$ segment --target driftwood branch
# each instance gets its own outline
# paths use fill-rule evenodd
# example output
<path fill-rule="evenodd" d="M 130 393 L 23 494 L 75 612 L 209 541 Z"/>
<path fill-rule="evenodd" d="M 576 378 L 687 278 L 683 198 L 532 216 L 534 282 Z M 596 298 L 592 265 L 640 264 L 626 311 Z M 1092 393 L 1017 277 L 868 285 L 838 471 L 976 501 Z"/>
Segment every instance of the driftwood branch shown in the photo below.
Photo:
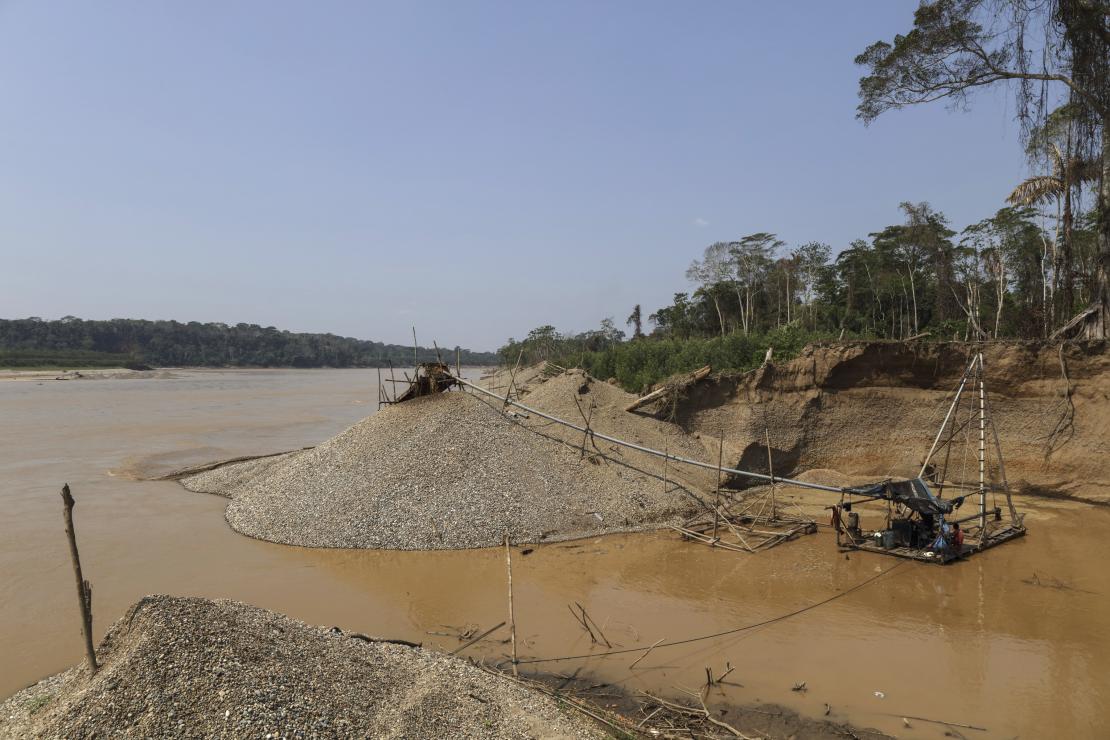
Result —
<path fill-rule="evenodd" d="M 98 665 L 93 643 L 92 632 L 93 621 L 92 612 L 92 587 L 88 580 L 83 578 L 72 516 L 72 510 L 75 504 L 69 487 L 66 483 L 62 489 L 61 494 L 64 505 L 65 530 L 68 540 L 72 564 L 74 569 L 85 647 L 86 657 L 91 671 L 94 675 L 98 669 Z"/>
<path fill-rule="evenodd" d="M 472 639 L 463 645 L 450 652 L 449 655 L 454 655 L 480 641 L 507 624 L 503 621 Z"/>
<path fill-rule="evenodd" d="M 395 644 L 415 648 L 421 648 L 423 644 L 400 639 L 375 637 L 356 632 L 351 632 L 346 635 L 347 637 L 370 643 L 380 643 Z"/>
<path fill-rule="evenodd" d="M 643 396 L 635 400 L 625 408 L 625 411 L 631 412 L 641 407 L 665 396 L 673 389 L 669 382 L 662 387 Z M 711 371 L 711 366 L 707 365 L 691 373 L 685 380 L 689 383 L 700 381 L 709 375 Z"/>

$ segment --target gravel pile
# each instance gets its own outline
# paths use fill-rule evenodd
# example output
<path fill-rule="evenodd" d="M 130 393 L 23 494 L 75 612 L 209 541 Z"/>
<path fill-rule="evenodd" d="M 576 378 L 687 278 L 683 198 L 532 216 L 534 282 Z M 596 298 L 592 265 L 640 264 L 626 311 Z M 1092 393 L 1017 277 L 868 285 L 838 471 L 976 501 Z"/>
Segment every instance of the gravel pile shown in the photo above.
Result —
<path fill-rule="evenodd" d="M 244 737 L 267 738 L 349 737 L 402 738 L 449 737 L 488 738 L 605 738 L 588 719 L 558 707 L 551 698 L 450 656 L 399 645 L 367 641 L 236 602 L 155 596 L 142 599 L 110 630 L 98 652 L 102 669 L 90 679 L 84 663 L 32 686 L 0 704 L 0 737 Z"/>
<path fill-rule="evenodd" d="M 689 489 L 672 485 L 666 493 L 655 468 L 642 465 L 646 456 L 601 448 L 605 454 L 582 457 L 576 441 L 568 444 L 564 435 L 531 419 L 513 417 L 467 393 L 450 392 L 390 406 L 315 448 L 279 457 L 218 468 L 181 481 L 187 488 L 231 497 L 225 516 L 235 530 L 268 541 L 302 546 L 398 549 L 454 549 L 497 546 L 508 533 L 515 543 L 531 543 L 658 527 L 680 520 L 703 506 Z"/>
<path fill-rule="evenodd" d="M 716 464 L 717 441 L 715 437 L 703 443 L 700 435 L 692 435 L 676 424 L 660 420 L 646 413 L 630 413 L 624 409 L 638 397 L 612 384 L 592 378 L 582 370 L 571 369 L 540 384 L 533 385 L 520 402 L 583 427 L 583 417 L 589 419 L 591 429 L 619 439 L 676 455 Z M 716 473 L 689 466 L 677 466 L 672 462 L 667 465 L 668 476 L 672 481 L 678 479 L 695 489 L 711 491 L 715 485 Z M 638 468 L 658 476 L 663 476 L 664 459 L 623 448 L 613 449 L 607 442 L 599 441 L 598 446 L 609 455 L 627 460 Z M 557 425 L 550 432 L 576 445 L 580 444 L 582 433 Z M 524 426 L 534 426 L 531 421 L 523 420 Z M 547 423 L 539 418 L 537 423 Z"/>

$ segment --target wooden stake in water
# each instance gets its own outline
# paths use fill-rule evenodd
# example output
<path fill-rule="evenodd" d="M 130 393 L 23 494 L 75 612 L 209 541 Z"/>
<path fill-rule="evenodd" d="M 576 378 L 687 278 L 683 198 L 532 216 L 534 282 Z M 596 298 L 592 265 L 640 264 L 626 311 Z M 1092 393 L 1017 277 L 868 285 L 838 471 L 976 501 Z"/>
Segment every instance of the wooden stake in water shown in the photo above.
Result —
<path fill-rule="evenodd" d="M 776 521 L 776 505 L 775 498 L 776 484 L 774 479 L 771 447 L 769 437 L 769 429 L 765 424 L 765 438 L 768 461 L 768 473 L 771 478 L 771 510 L 770 521 Z"/>
<path fill-rule="evenodd" d="M 508 533 L 505 536 L 505 546 L 508 580 L 508 595 L 509 617 L 512 657 L 512 668 L 514 677 L 518 675 L 518 666 L 515 619 L 513 599 L 511 557 L 510 543 Z"/>
<path fill-rule="evenodd" d="M 74 570 L 85 645 L 86 658 L 93 674 L 97 673 L 98 667 L 92 636 L 91 584 L 83 578 L 79 555 L 72 518 L 72 512 L 75 502 L 71 494 L 69 486 L 65 484 L 62 489 L 61 494 L 64 506 L 65 531 L 68 539 L 72 563 Z"/>
<path fill-rule="evenodd" d="M 713 539 L 715 542 L 718 538 L 720 489 L 721 481 L 721 472 L 723 456 L 723 429 L 720 436 L 716 486 L 715 497 L 714 516 Z"/>
<path fill-rule="evenodd" d="M 668 488 L 668 474 L 669 452 L 669 438 L 665 442 L 663 478 L 663 492 L 667 494 Z"/>
<path fill-rule="evenodd" d="M 395 400 L 397 395 L 396 387 L 396 383 L 392 361 L 390 358 L 389 363 L 391 387 L 393 390 L 393 400 Z M 388 393 L 387 398 L 388 400 Z"/>
<path fill-rule="evenodd" d="M 979 450 L 978 454 L 979 474 L 979 504 L 980 526 L 980 548 L 985 540 L 987 522 L 986 513 L 985 449 L 985 391 L 983 375 L 983 360 L 981 352 L 977 355 L 978 363 L 978 372 L 979 410 L 978 418 L 979 434 Z"/>

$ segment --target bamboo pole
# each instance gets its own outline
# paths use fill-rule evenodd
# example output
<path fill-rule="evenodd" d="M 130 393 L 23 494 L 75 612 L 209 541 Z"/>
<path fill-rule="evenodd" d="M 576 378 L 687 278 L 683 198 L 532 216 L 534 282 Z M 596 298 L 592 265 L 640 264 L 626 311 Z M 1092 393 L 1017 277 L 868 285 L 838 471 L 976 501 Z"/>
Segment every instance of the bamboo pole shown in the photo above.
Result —
<path fill-rule="evenodd" d="M 414 368 L 419 366 L 418 344 L 415 326 L 413 326 L 412 331 L 414 339 Z"/>
<path fill-rule="evenodd" d="M 918 477 L 923 479 L 927 467 L 933 455 L 936 451 L 942 435 L 958 403 L 972 369 L 978 360 L 978 355 L 969 364 L 963 375 L 954 397 L 951 405 L 938 431 L 931 448 L 925 458 L 919 473 Z"/>
<path fill-rule="evenodd" d="M 718 534 L 720 499 L 721 471 L 723 456 L 723 430 L 722 430 L 719 443 L 719 452 L 717 470 L 714 511 L 713 539 L 718 540 Z"/>
<path fill-rule="evenodd" d="M 72 510 L 75 504 L 69 487 L 66 483 L 62 489 L 61 494 L 64 505 L 65 532 L 67 536 L 75 577 L 87 660 L 92 674 L 98 672 L 98 666 L 92 636 L 92 628 L 93 624 L 91 603 L 92 593 L 91 583 L 83 578 L 72 516 Z"/>
<path fill-rule="evenodd" d="M 768 472 L 771 478 L 771 513 L 770 520 L 773 522 L 776 518 L 776 506 L 775 497 L 776 485 L 774 481 L 771 447 L 769 437 L 769 428 L 766 423 L 766 415 L 765 417 L 765 438 L 768 461 Z"/>
<path fill-rule="evenodd" d="M 979 417 L 978 423 L 979 429 L 979 499 L 980 521 L 980 545 L 985 535 L 987 523 L 986 506 L 985 465 L 985 391 L 983 375 L 982 353 L 977 354 L 978 367 Z"/>
<path fill-rule="evenodd" d="M 664 494 L 668 492 L 668 474 L 669 452 L 669 438 L 665 442 L 664 458 L 663 479 L 663 490 Z"/>
<path fill-rule="evenodd" d="M 512 577 L 511 554 L 509 535 L 505 534 L 505 546 L 508 580 L 508 596 L 509 618 L 512 658 L 512 669 L 514 677 L 518 675 L 518 663 L 516 637 L 516 630 L 513 597 Z"/>
<path fill-rule="evenodd" d="M 510 373 L 510 380 L 505 398 L 505 403 L 503 407 L 503 412 L 512 401 L 511 401 L 515 380 L 515 376 L 523 355 L 523 347 L 518 354 L 518 357 L 513 369 Z"/>

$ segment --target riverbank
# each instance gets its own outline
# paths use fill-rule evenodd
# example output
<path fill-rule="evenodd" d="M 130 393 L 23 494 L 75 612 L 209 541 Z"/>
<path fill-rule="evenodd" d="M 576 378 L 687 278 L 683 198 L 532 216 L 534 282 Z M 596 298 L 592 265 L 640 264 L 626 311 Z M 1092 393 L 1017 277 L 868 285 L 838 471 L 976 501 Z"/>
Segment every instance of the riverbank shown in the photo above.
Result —
<path fill-rule="evenodd" d="M 173 377 L 172 369 L 146 370 L 136 370 L 120 367 L 69 368 L 65 367 L 41 367 L 39 368 L 0 369 L 0 381 L 19 381 L 30 382 L 115 379 L 152 378 L 164 379 Z"/>

